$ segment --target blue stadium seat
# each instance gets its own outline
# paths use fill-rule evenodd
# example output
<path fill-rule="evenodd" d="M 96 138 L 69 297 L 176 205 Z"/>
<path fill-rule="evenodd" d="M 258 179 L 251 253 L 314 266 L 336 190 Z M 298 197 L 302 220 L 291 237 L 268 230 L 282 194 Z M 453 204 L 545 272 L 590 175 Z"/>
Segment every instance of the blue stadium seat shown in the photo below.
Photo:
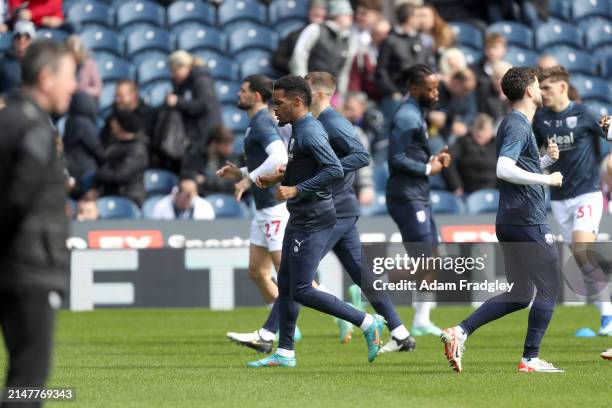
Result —
<path fill-rule="evenodd" d="M 463 204 L 460 198 L 451 193 L 447 191 L 442 191 L 432 190 L 430 193 L 430 199 L 432 203 L 432 208 L 434 213 L 449 214 L 459 214 L 463 212 Z"/>
<path fill-rule="evenodd" d="M 292 20 L 287 21 L 279 22 L 274 25 L 273 28 L 278 35 L 280 39 L 284 38 L 288 35 L 295 31 L 303 28 L 306 26 L 306 22 L 302 21 Z"/>
<path fill-rule="evenodd" d="M 45 28 L 43 29 L 38 29 L 36 33 L 36 38 L 43 38 L 59 42 L 64 42 L 70 34 L 68 32 L 58 29 Z"/>
<path fill-rule="evenodd" d="M 587 49 L 592 50 L 600 46 L 608 44 L 612 44 L 612 21 L 608 20 L 598 19 L 597 20 L 593 20 L 585 32 L 585 44 Z"/>
<path fill-rule="evenodd" d="M 373 204 L 369 206 L 361 206 L 361 211 L 364 216 L 381 216 L 388 215 L 388 210 L 386 204 L 386 197 L 384 192 L 377 192 L 375 199 Z"/>
<path fill-rule="evenodd" d="M 90 25 L 108 27 L 112 27 L 112 17 L 111 8 L 105 3 L 94 0 L 87 0 L 76 3 L 70 7 L 66 16 L 69 22 L 78 26 L 81 32 L 86 27 Z"/>
<path fill-rule="evenodd" d="M 226 26 L 231 23 L 242 21 L 254 21 L 262 24 L 266 24 L 266 8 L 260 2 L 249 0 L 224 0 L 218 8 L 218 24 L 221 26 Z"/>
<path fill-rule="evenodd" d="M 612 54 L 608 55 L 603 55 L 600 61 L 600 70 L 601 76 L 608 79 L 612 79 Z"/>
<path fill-rule="evenodd" d="M 146 0 L 134 0 L 123 3 L 116 8 L 116 24 L 118 28 L 122 30 L 128 26 L 137 23 L 147 23 L 159 27 L 165 27 L 165 8 L 154 2 Z"/>
<path fill-rule="evenodd" d="M 82 40 L 85 47 L 93 52 L 94 54 L 100 52 L 110 53 L 119 57 L 123 57 L 123 49 L 122 44 L 123 40 L 111 29 L 99 28 L 93 28 L 85 31 L 80 34 Z"/>
<path fill-rule="evenodd" d="M 570 13 L 571 5 L 569 0 L 548 0 L 548 10 L 550 15 L 557 18 L 562 20 L 569 21 L 570 19 Z"/>
<path fill-rule="evenodd" d="M 108 82 L 103 85 L 102 91 L 98 100 L 98 111 L 101 117 L 106 117 L 110 113 L 112 106 L 114 102 L 115 95 L 116 83 L 114 82 Z"/>
<path fill-rule="evenodd" d="M 373 179 L 376 191 L 383 193 L 386 191 L 386 187 L 387 181 L 389 177 L 389 172 L 388 165 L 385 163 L 374 167 L 373 172 Z"/>
<path fill-rule="evenodd" d="M 222 117 L 224 125 L 231 130 L 236 134 L 243 134 L 246 130 L 249 125 L 249 119 L 245 111 L 240 109 L 235 106 L 225 105 L 222 110 Z"/>
<path fill-rule="evenodd" d="M 146 103 L 151 106 L 155 108 L 162 106 L 165 102 L 166 96 L 172 93 L 174 88 L 171 81 L 160 81 L 143 86 L 141 89 L 141 94 Z"/>
<path fill-rule="evenodd" d="M 572 17 L 574 21 L 578 21 L 585 18 L 599 16 L 610 18 L 612 17 L 612 3 L 608 0 L 573 0 L 572 5 Z"/>
<path fill-rule="evenodd" d="M 151 28 L 146 30 L 132 32 L 126 39 L 126 54 L 131 61 L 136 62 L 136 59 L 143 54 L 146 55 L 150 51 L 157 51 L 168 54 L 173 50 L 170 34 L 164 29 L 155 29 Z"/>
<path fill-rule="evenodd" d="M 9 50 L 11 48 L 12 44 L 12 40 L 13 36 L 12 32 L 9 31 L 4 33 L 0 33 L 0 54 L 5 52 Z"/>
<path fill-rule="evenodd" d="M 63 0 L 62 3 L 62 9 L 65 16 L 67 16 L 68 12 L 72 6 L 78 3 L 83 0 Z"/>
<path fill-rule="evenodd" d="M 482 52 L 478 50 L 471 48 L 472 47 L 459 46 L 458 48 L 465 54 L 466 60 L 468 64 L 468 65 L 477 64 L 482 60 L 483 56 Z"/>
<path fill-rule="evenodd" d="M 608 103 L 604 103 L 596 101 L 589 101 L 584 103 L 591 112 L 597 119 L 604 115 L 612 115 L 612 104 Z"/>
<path fill-rule="evenodd" d="M 137 78 L 139 86 L 143 86 L 157 82 L 166 81 L 171 81 L 171 76 L 169 66 L 166 58 L 149 58 L 140 63 L 137 68 Z"/>
<path fill-rule="evenodd" d="M 271 51 L 275 51 L 278 43 L 278 37 L 276 33 L 268 28 L 260 25 L 246 22 L 236 27 L 229 35 L 228 50 L 232 55 L 244 50 L 259 49 L 263 49 Z"/>
<path fill-rule="evenodd" d="M 127 198 L 118 196 L 108 196 L 97 199 L 97 203 L 100 219 L 136 219 L 140 217 L 140 212 L 136 204 Z"/>
<path fill-rule="evenodd" d="M 214 84 L 215 90 L 216 95 L 218 100 L 221 104 L 235 104 L 238 98 L 237 94 L 240 89 L 241 84 L 236 82 L 227 81 L 221 80 L 216 80 Z"/>
<path fill-rule="evenodd" d="M 536 66 L 539 56 L 536 52 L 524 49 L 524 48 L 512 46 L 511 45 L 507 47 L 507 52 L 503 59 L 510 63 L 514 66 Z"/>
<path fill-rule="evenodd" d="M 200 57 L 205 61 L 205 62 L 212 75 L 216 79 L 222 79 L 232 81 L 239 81 L 239 69 L 236 63 L 220 54 L 213 51 L 198 51 L 193 54 Z"/>
<path fill-rule="evenodd" d="M 550 23 L 550 22 L 537 27 L 535 35 L 537 49 L 541 51 L 551 46 L 560 45 L 568 45 L 577 48 L 582 48 L 582 40 L 581 33 L 572 25 L 565 23 Z"/>
<path fill-rule="evenodd" d="M 238 203 L 232 195 L 224 194 L 214 194 L 204 197 L 212 206 L 215 212 L 215 218 L 237 218 L 242 219 L 246 218 L 248 214 L 248 210 L 243 203 Z"/>
<path fill-rule="evenodd" d="M 466 200 L 466 209 L 469 214 L 489 213 L 496 212 L 499 202 L 499 191 L 496 189 L 482 189 L 469 194 Z"/>
<path fill-rule="evenodd" d="M 190 24 L 177 32 L 177 49 L 185 50 L 189 52 L 193 52 L 207 49 L 216 51 L 220 53 L 225 53 L 225 36 L 219 30 L 199 24 L 198 25 Z"/>
<path fill-rule="evenodd" d="M 143 202 L 141 210 L 142 212 L 142 218 L 145 219 L 153 219 L 153 213 L 155 205 L 163 198 L 166 196 L 164 195 L 155 195 L 150 197 L 149 197 Z"/>
<path fill-rule="evenodd" d="M 303 24 L 307 21 L 308 11 L 308 2 L 295 0 L 273 0 L 268 7 L 269 15 L 270 25 L 273 26 L 280 22 L 289 21 L 298 21 Z"/>
<path fill-rule="evenodd" d="M 187 23 L 195 22 L 205 24 L 211 26 L 215 24 L 215 10 L 210 4 L 200 1 L 185 0 L 187 1 L 174 1 L 167 9 L 167 23 L 170 28 L 176 28 Z"/>
<path fill-rule="evenodd" d="M 451 22 L 450 25 L 454 33 L 457 40 L 460 45 L 469 47 L 475 49 L 479 50 L 483 48 L 483 35 L 481 30 L 477 27 L 469 23 Z"/>
<path fill-rule="evenodd" d="M 487 33 L 492 32 L 498 33 L 504 36 L 507 40 L 508 44 L 514 45 L 529 49 L 533 49 L 533 31 L 528 27 L 520 23 L 511 21 L 503 21 L 490 25 L 486 30 Z"/>
<path fill-rule="evenodd" d="M 241 78 L 245 78 L 247 76 L 257 74 L 265 75 L 273 79 L 278 79 L 281 75 L 271 66 L 272 54 L 269 52 L 261 50 L 246 51 L 245 53 L 236 55 L 235 59 L 239 61 L 240 67 Z"/>
<path fill-rule="evenodd" d="M 100 56 L 96 55 L 94 59 L 98 68 L 102 82 L 117 81 L 124 79 L 132 79 L 133 75 L 128 62 L 120 58 L 105 54 L 106 55 Z"/>
<path fill-rule="evenodd" d="M 144 176 L 144 185 L 147 197 L 158 194 L 165 195 L 170 193 L 174 187 L 178 184 L 179 180 L 178 176 L 171 172 L 163 169 L 150 169 L 145 171 Z"/>
<path fill-rule="evenodd" d="M 607 103 L 612 103 L 612 85 L 610 82 L 598 77 L 583 75 L 572 75 L 570 79 L 571 83 L 577 90 L 582 100 L 596 100 Z"/>
<path fill-rule="evenodd" d="M 555 57 L 558 63 L 567 69 L 572 75 L 577 73 L 582 74 L 595 75 L 597 70 L 597 65 L 594 59 L 586 52 L 572 49 L 568 47 L 555 47 L 546 52 Z"/>

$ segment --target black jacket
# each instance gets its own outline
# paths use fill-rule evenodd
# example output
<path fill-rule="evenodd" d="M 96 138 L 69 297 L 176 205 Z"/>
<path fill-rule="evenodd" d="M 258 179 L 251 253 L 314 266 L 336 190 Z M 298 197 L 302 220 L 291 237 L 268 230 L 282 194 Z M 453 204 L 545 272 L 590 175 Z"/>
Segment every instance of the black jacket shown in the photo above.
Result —
<path fill-rule="evenodd" d="M 175 87 L 175 92 L 178 97 L 176 108 L 180 112 L 184 122 L 186 134 L 193 145 L 201 141 L 206 141 L 210 129 L 216 125 L 222 124 L 221 110 L 215 93 L 213 79 L 206 68 L 194 67 L 187 79 L 181 84 Z"/>
<path fill-rule="evenodd" d="M 209 155 L 207 147 L 204 143 L 200 143 L 191 147 L 189 151 L 185 156 L 182 163 L 181 176 L 186 177 L 195 178 L 199 176 L 204 176 L 204 182 L 198 185 L 198 189 L 199 195 L 204 196 L 217 193 L 233 194 L 235 181 L 223 179 L 216 176 L 215 172 L 221 168 L 229 161 L 237 163 L 241 166 L 245 165 L 242 160 L 233 155 L 228 157 L 212 156 Z"/>
<path fill-rule="evenodd" d="M 20 86 L 21 82 L 21 73 L 20 62 L 12 49 L 10 49 L 7 53 L 0 58 L 0 95 L 6 94 L 14 90 Z"/>
<path fill-rule="evenodd" d="M 420 38 L 418 35 L 412 35 L 393 29 L 389 36 L 384 40 L 380 46 L 377 69 L 376 70 L 376 81 L 380 89 L 381 94 L 385 96 L 389 96 L 396 92 L 403 94 L 407 93 L 407 88 L 402 78 L 402 71 L 414 64 L 419 63 L 427 64 L 433 66 L 435 62 L 434 57 L 430 51 L 424 47 Z"/>
<path fill-rule="evenodd" d="M 0 241 L 0 290 L 34 288 L 64 292 L 68 282 L 68 252 L 66 245 L 68 226 L 64 208 L 66 196 L 63 167 L 55 145 L 56 132 L 51 125 L 50 118 L 33 100 L 21 93 L 9 95 L 6 108 L 0 111 L 0 128 L 2 132 L 0 139 Z"/>
<path fill-rule="evenodd" d="M 139 136 L 144 143 L 148 146 L 150 146 L 156 119 L 157 110 L 150 107 L 141 99 L 138 104 L 134 112 L 140 119 L 143 125 L 144 131 L 138 134 Z M 100 134 L 100 139 L 105 149 L 108 147 L 115 141 L 111 128 L 110 123 L 113 118 L 113 113 L 117 111 L 117 106 L 113 103 L 113 109 L 110 115 L 106 118 L 104 126 Z"/>
<path fill-rule="evenodd" d="M 497 160 L 495 139 L 493 138 L 486 146 L 479 146 L 474 140 L 472 136 L 469 134 L 458 139 L 456 143 L 450 148 L 450 152 L 453 159 L 450 167 L 442 173 L 451 190 L 459 188 L 463 188 L 466 193 L 470 193 L 483 188 L 496 188 L 496 166 Z"/>
<path fill-rule="evenodd" d="M 103 148 L 97 133 L 96 122 L 96 105 L 94 100 L 88 95 L 82 92 L 77 92 L 73 96 L 70 106 L 63 139 L 64 150 L 66 157 L 70 174 L 77 179 L 87 173 L 94 172 L 103 159 Z"/>
<path fill-rule="evenodd" d="M 272 66 L 283 75 L 288 75 L 290 72 L 289 64 L 293 55 L 293 51 L 300 35 L 304 29 L 303 27 L 290 33 L 287 36 L 280 40 L 277 48 L 272 57 Z"/>
<path fill-rule="evenodd" d="M 138 137 L 129 141 L 117 141 L 105 150 L 105 161 L 96 174 L 96 178 L 102 190 L 102 195 L 116 195 L 126 197 L 140 205 L 145 200 L 144 177 L 144 173 L 149 163 L 147 151 L 145 144 Z"/>

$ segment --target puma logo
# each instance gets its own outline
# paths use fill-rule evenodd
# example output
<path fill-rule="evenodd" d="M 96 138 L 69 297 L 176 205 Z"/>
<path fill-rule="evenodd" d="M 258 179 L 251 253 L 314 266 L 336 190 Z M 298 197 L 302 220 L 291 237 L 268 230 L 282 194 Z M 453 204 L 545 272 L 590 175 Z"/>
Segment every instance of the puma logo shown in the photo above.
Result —
<path fill-rule="evenodd" d="M 305 240 L 299 241 L 296 239 L 294 239 L 294 240 L 297 245 L 294 246 L 293 249 L 295 253 L 298 253 L 299 249 L 300 249 L 301 245 Z"/>
<path fill-rule="evenodd" d="M 299 241 L 296 239 L 294 239 L 296 243 L 300 248 L 301 246 L 301 244 L 306 240 Z"/>

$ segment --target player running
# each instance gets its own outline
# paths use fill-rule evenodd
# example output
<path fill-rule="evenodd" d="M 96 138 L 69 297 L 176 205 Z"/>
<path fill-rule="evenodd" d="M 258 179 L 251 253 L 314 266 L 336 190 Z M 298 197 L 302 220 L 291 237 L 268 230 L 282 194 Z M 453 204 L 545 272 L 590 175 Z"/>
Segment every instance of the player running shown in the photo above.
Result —
<path fill-rule="evenodd" d="M 290 216 L 283 242 L 281 265 L 278 275 L 279 344 L 275 353 L 266 358 L 249 363 L 248 367 L 270 367 L 275 366 L 296 367 L 293 335 L 301 304 L 350 322 L 363 330 L 368 350 L 368 361 L 374 361 L 381 346 L 381 338 L 384 327 L 384 319 L 380 316 L 367 314 L 349 305 L 332 295 L 313 288 L 312 283 L 317 271 L 317 266 L 332 235 L 337 219 L 330 187 L 344 178 L 341 164 L 330 146 L 328 136 L 321 124 L 308 112 L 312 97 L 310 87 L 304 78 L 297 76 L 285 76 L 274 84 L 273 96 L 275 111 L 280 126 L 292 123 L 292 136 L 289 143 L 289 160 L 285 171 L 259 176 L 256 181 L 260 187 L 268 187 L 278 182 L 282 182 L 276 193 L 276 198 L 282 201 L 287 200 Z"/>
<path fill-rule="evenodd" d="M 437 174 L 450 165 L 450 156 L 447 151 L 432 157 L 429 145 L 425 111 L 434 107 L 438 100 L 438 78 L 428 66 L 423 64 L 417 64 L 408 68 L 404 73 L 409 89 L 410 96 L 399 108 L 393 116 L 389 141 L 389 157 L 388 161 L 390 174 L 386 188 L 386 202 L 389 213 L 399 229 L 407 251 L 414 251 L 417 256 L 429 257 L 437 253 L 439 242 L 437 228 L 433 217 L 429 195 L 430 189 L 428 176 Z M 415 292 L 415 317 L 410 332 L 415 336 L 431 334 L 440 336 L 441 330 L 430 321 L 430 310 L 432 306 L 431 293 L 423 292 Z M 425 272 L 420 271 L 423 277 Z"/>
<path fill-rule="evenodd" d="M 595 295 L 597 300 L 595 303 L 601 315 L 600 336 L 612 336 L 612 306 L 608 286 L 600 267 L 589 260 L 587 249 L 590 243 L 595 241 L 603 211 L 603 197 L 600 187 L 600 172 L 601 142 L 605 136 L 597 120 L 584 105 L 577 104 L 569 100 L 568 94 L 570 75 L 562 66 L 556 66 L 542 71 L 539 76 L 543 107 L 534 115 L 533 128 L 538 144 L 546 146 L 549 141 L 555 141 L 561 153 L 559 160 L 550 166 L 550 172 L 560 171 L 564 176 L 564 184 L 560 187 L 551 189 L 551 204 L 553 216 L 559 225 L 565 242 L 569 243 L 577 263 L 582 272 L 588 295 Z"/>
<path fill-rule="evenodd" d="M 269 114 L 268 103 L 272 95 L 272 80 L 262 75 L 253 75 L 245 78 L 239 92 L 238 107 L 247 111 L 250 121 L 244 143 L 244 150 L 247 166 L 239 169 L 234 163 L 229 163 L 216 172 L 217 176 L 226 179 L 239 180 L 235 185 L 235 197 L 239 202 L 245 190 L 252 189 L 256 209 L 251 223 L 249 255 L 249 275 L 259 289 L 266 303 L 272 305 L 278 295 L 277 285 L 272 279 L 272 265 L 277 271 L 280 269 L 282 242 L 289 215 L 285 203 L 274 199 L 275 188 L 264 189 L 252 185 L 259 175 L 272 172 L 277 166 L 286 164 L 288 159 L 287 153 L 274 118 Z M 271 332 L 263 329 L 258 332 L 245 334 L 227 333 L 228 337 L 234 341 L 244 344 L 259 351 L 268 352 L 272 351 L 272 343 L 276 335 L 276 330 Z"/>
<path fill-rule="evenodd" d="M 503 92 L 512 103 L 514 109 L 503 120 L 497 132 L 497 175 L 499 179 L 500 200 L 496 220 L 496 234 L 503 250 L 506 279 L 514 284 L 512 290 L 489 299 L 457 326 L 445 329 L 441 335 L 445 355 L 451 366 L 457 372 L 462 372 L 462 358 L 467 337 L 480 327 L 503 316 L 528 307 L 533 298 L 534 286 L 538 289 L 529 314 L 523 357 L 518 367 L 519 372 L 540 372 L 551 373 L 564 371 L 538 358 L 541 342 L 553 314 L 560 287 L 558 255 L 551 231 L 547 223 L 544 185 L 561 187 L 563 178 L 560 172 L 547 175 L 542 174 L 542 168 L 552 164 L 558 157 L 558 148 L 550 142 L 547 155 L 540 157 L 531 125 L 536 109 L 543 105 L 536 70 L 524 67 L 513 67 L 503 77 L 501 83 Z"/>

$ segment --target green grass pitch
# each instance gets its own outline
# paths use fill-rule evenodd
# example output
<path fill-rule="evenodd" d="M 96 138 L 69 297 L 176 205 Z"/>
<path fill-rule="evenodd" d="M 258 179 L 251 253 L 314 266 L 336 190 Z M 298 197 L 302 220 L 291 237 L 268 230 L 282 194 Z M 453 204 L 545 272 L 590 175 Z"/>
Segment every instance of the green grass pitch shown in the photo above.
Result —
<path fill-rule="evenodd" d="M 262 323 L 268 310 L 263 308 L 246 308 L 228 312 L 214 312 L 202 309 L 128 310 L 99 310 L 89 313 L 61 312 L 57 329 L 53 372 L 49 385 L 76 387 L 76 403 L 47 403 L 48 407 L 276 407 L 392 407 L 396 406 L 409 407 L 609 407 L 612 397 L 612 363 L 601 359 L 598 353 L 612 346 L 612 338 L 577 339 L 573 335 L 576 328 L 587 325 L 596 328 L 599 320 L 593 307 L 570 308 L 562 307 L 557 310 L 543 344 L 542 357 L 567 370 L 564 374 L 520 374 L 515 371 L 521 354 L 527 318 L 525 310 L 483 327 L 468 340 L 463 373 L 459 375 L 451 371 L 443 357 L 439 338 L 417 338 L 417 349 L 411 353 L 397 353 L 381 356 L 373 363 L 367 363 L 365 343 L 357 328 L 349 345 L 338 344 L 336 327 L 328 316 L 302 308 L 299 323 L 305 337 L 297 346 L 297 369 L 247 369 L 244 363 L 262 356 L 246 348 L 230 343 L 225 337 L 226 331 L 253 331 Z M 433 311 L 433 320 L 441 326 L 452 325 L 461 320 L 472 309 L 461 307 L 440 307 Z M 400 308 L 400 314 L 405 322 L 411 322 L 413 311 L 409 308 Z M 6 360 L 5 350 L 0 350 L 0 367 L 4 375 Z"/>

